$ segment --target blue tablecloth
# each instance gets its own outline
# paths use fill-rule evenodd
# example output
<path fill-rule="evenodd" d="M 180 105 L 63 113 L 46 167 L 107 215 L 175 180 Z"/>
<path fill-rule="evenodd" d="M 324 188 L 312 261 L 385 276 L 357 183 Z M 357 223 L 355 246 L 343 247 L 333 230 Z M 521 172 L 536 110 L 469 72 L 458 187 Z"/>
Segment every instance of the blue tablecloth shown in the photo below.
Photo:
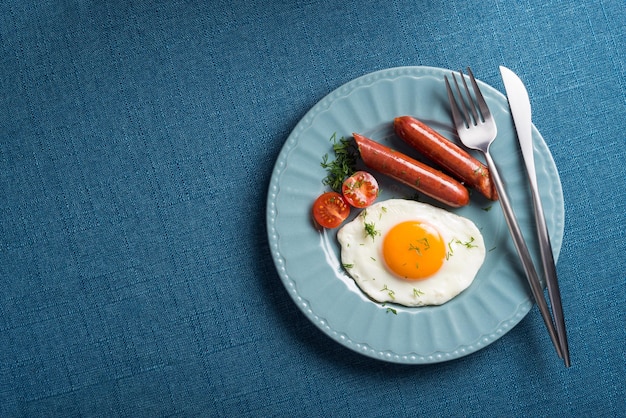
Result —
<path fill-rule="evenodd" d="M 0 416 L 341 416 L 618 416 L 626 414 L 626 285 L 626 206 L 623 190 L 626 167 L 626 11 L 623 1 L 371 1 L 216 1 L 2 2 L 0 6 Z M 308 320 L 290 298 L 273 264 L 265 226 L 267 189 L 278 152 L 301 117 L 325 95 L 354 78 L 383 68 L 418 65 L 457 69 L 469 65 L 479 78 L 503 92 L 498 65 L 514 69 L 527 84 L 533 107 L 533 121 L 545 139 L 561 176 L 565 205 L 565 233 L 558 267 L 573 364 L 567 370 L 555 355 L 536 307 L 515 328 L 482 350 L 456 360 L 430 365 L 401 365 L 380 361 L 354 352 L 333 341 Z"/>

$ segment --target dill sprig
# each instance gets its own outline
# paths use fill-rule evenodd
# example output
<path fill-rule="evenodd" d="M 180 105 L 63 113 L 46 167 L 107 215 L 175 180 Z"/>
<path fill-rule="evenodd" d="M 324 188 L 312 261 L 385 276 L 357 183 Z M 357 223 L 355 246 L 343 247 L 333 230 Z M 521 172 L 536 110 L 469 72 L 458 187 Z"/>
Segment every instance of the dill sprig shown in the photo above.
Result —
<path fill-rule="evenodd" d="M 393 300 L 395 300 L 395 293 L 393 290 L 389 289 L 387 285 L 385 284 L 383 288 L 379 291 L 386 292 L 387 292 L 388 296 Z"/>
<path fill-rule="evenodd" d="M 370 236 L 373 240 L 377 235 L 381 235 L 380 231 L 375 229 L 375 223 L 373 222 L 369 223 L 365 222 L 364 225 L 365 232 L 366 236 Z"/>
<path fill-rule="evenodd" d="M 325 154 L 322 159 L 321 166 L 327 170 L 328 174 L 322 181 L 323 184 L 328 186 L 333 190 L 337 192 L 341 192 L 341 188 L 344 180 L 356 171 L 356 166 L 358 151 L 355 144 L 351 141 L 343 137 L 337 139 L 335 132 L 330 139 L 335 157 L 331 161 L 328 154 Z"/>

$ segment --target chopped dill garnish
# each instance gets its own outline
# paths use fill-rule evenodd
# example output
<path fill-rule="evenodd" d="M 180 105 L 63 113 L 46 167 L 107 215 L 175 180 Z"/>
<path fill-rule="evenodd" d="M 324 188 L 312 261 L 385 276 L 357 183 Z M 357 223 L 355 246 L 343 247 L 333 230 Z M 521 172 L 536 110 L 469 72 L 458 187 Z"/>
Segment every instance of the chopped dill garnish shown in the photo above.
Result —
<path fill-rule="evenodd" d="M 397 315 L 397 310 L 390 307 L 387 307 L 386 312 L 387 313 L 391 312 L 392 313 L 395 315 Z"/>
<path fill-rule="evenodd" d="M 424 295 L 424 292 L 420 291 L 419 289 L 413 288 L 413 295 L 416 297 L 420 297 L 418 296 Z"/>
<path fill-rule="evenodd" d="M 469 249 L 479 247 L 475 244 L 473 244 L 475 240 L 475 238 L 470 236 L 470 240 L 466 242 L 462 242 L 462 241 L 458 239 L 454 239 L 449 242 L 448 243 L 448 247 L 449 251 L 446 254 L 446 260 L 448 260 L 450 256 L 454 255 L 454 251 L 452 245 L 452 244 L 456 244 L 464 246 Z"/>
<path fill-rule="evenodd" d="M 476 240 L 475 239 L 474 237 L 470 237 L 470 240 L 466 242 L 461 242 L 457 240 L 459 244 L 461 244 L 465 246 L 467 248 L 474 248 L 478 246 L 472 243 Z"/>
<path fill-rule="evenodd" d="M 383 285 L 385 286 L 380 290 L 383 291 L 387 291 L 388 295 L 391 299 L 395 299 L 395 292 L 387 287 L 387 285 Z"/>
<path fill-rule="evenodd" d="M 488 176 L 487 175 L 487 171 L 482 167 L 479 167 L 474 170 L 474 174 L 479 174 L 484 177 Z"/>
<path fill-rule="evenodd" d="M 346 263 L 342 264 L 344 268 L 349 269 L 354 267 L 354 264 L 344 264 Z"/>
<path fill-rule="evenodd" d="M 492 205 L 490 205 L 481 209 L 486 212 L 487 212 L 491 210 L 492 209 Z"/>
<path fill-rule="evenodd" d="M 421 250 L 420 248 L 411 243 L 409 246 L 408 250 L 410 251 L 414 251 L 419 255 L 421 256 L 422 255 Z"/>
<path fill-rule="evenodd" d="M 430 244 L 427 238 L 421 238 L 414 241 L 419 245 L 413 245 L 415 244 L 411 243 L 409 245 L 408 251 L 414 251 L 420 256 L 422 256 L 422 250 L 426 251 L 430 249 Z"/>
<path fill-rule="evenodd" d="M 355 144 L 351 141 L 343 137 L 337 139 L 335 132 L 330 139 L 335 157 L 332 161 L 326 153 L 322 158 L 321 166 L 326 169 L 328 174 L 322 181 L 323 184 L 328 186 L 333 190 L 337 192 L 341 192 L 341 187 L 345 179 L 351 175 L 356 171 L 356 164 L 358 152 Z"/>
<path fill-rule="evenodd" d="M 381 232 L 375 229 L 375 225 L 373 222 L 369 223 L 366 222 L 364 223 L 366 236 L 371 236 L 373 241 L 376 235 L 381 235 Z"/>
<path fill-rule="evenodd" d="M 452 247 L 452 243 L 455 241 L 453 240 L 449 242 L 448 243 L 448 252 L 447 250 L 445 259 L 448 260 L 454 253 L 454 251 Z"/>

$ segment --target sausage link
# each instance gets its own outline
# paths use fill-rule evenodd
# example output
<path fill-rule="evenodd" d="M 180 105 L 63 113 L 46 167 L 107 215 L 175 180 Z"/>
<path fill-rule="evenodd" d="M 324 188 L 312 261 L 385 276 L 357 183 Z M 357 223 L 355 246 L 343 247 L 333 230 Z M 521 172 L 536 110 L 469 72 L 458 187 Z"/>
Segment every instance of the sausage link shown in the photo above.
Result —
<path fill-rule="evenodd" d="M 463 149 L 456 145 L 424 123 L 410 116 L 402 116 L 394 118 L 394 130 L 399 137 L 426 157 L 441 167 L 467 186 L 476 190 L 490 200 L 498 200 L 496 189 L 487 167 Z"/>
<path fill-rule="evenodd" d="M 447 175 L 414 159 L 365 137 L 359 134 L 353 133 L 356 142 L 362 159 L 366 166 L 389 176 L 430 197 L 451 207 L 460 207 L 469 204 L 469 194 L 466 188 L 459 182 Z"/>

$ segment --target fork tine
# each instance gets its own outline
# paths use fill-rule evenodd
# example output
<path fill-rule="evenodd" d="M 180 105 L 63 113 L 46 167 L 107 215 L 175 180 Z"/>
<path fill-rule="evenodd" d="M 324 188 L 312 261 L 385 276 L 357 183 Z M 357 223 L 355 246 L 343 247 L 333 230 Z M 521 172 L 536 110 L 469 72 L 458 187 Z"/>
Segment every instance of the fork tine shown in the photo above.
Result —
<path fill-rule="evenodd" d="M 454 123 L 458 130 L 459 126 L 462 124 L 467 126 L 461 115 L 449 81 L 447 76 L 444 76 L 448 98 L 451 108 L 452 115 Z M 454 74 L 451 75 L 454 77 Z"/>
<path fill-rule="evenodd" d="M 459 100 L 454 100 L 458 107 L 458 102 L 460 102 L 463 113 L 464 118 L 463 122 L 466 128 L 469 128 L 472 124 L 472 120 L 469 113 L 468 109 L 465 103 L 464 96 L 460 88 L 455 74 L 451 73 L 456 89 Z M 469 98 L 471 103 L 471 95 Z M 461 78 L 463 78 L 461 71 Z"/>
<path fill-rule="evenodd" d="M 475 104 L 467 84 L 465 76 L 463 74 L 462 70 L 460 70 L 459 73 L 461 80 L 462 80 L 471 113 L 473 117 L 473 122 L 476 126 L 480 122 L 484 122 L 484 119 L 480 120 L 481 115 L 478 112 Z M 472 123 L 471 118 L 470 120 L 468 116 L 468 124 Z M 470 73 L 471 75 L 471 70 L 467 67 Z M 472 79 L 473 81 L 473 76 Z M 457 87 L 458 89 L 458 84 Z"/>
<path fill-rule="evenodd" d="M 483 121 L 490 117 L 490 112 L 483 95 L 481 91 L 478 86 L 470 67 L 467 67 L 467 69 L 473 88 L 476 97 L 476 101 L 479 107 L 482 117 Z M 466 87 L 467 89 L 467 84 Z M 469 94 L 469 89 L 468 92 Z"/>

